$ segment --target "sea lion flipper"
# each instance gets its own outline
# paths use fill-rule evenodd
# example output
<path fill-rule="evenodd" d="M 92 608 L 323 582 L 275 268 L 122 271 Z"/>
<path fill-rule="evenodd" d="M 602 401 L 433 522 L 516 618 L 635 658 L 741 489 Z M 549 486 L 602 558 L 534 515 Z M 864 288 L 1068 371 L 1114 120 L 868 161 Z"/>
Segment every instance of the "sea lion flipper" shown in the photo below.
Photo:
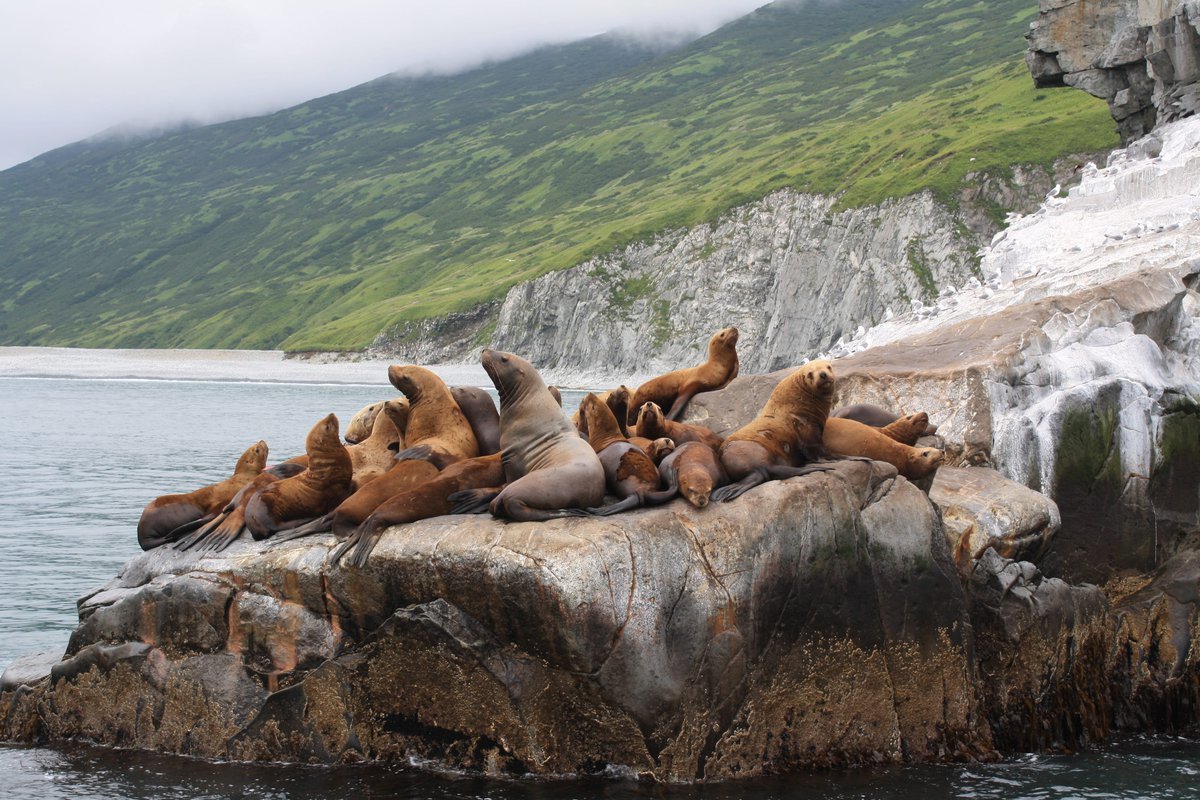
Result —
<path fill-rule="evenodd" d="M 186 551 L 201 542 L 216 528 L 227 518 L 229 512 L 224 512 L 215 516 L 200 528 L 189 535 L 173 543 L 174 548 L 181 551 Z"/>
<path fill-rule="evenodd" d="M 687 391 L 686 387 L 676 397 L 665 417 L 667 420 L 676 421 L 682 416 L 682 413 L 687 404 L 692 398 L 696 392 L 694 391 Z"/>
<path fill-rule="evenodd" d="M 451 514 L 477 514 L 486 512 L 492 500 L 496 498 L 501 492 L 503 487 L 468 489 L 452 493 L 446 498 L 451 505 Z"/>
<path fill-rule="evenodd" d="M 186 535 L 205 525 L 215 519 L 218 515 L 214 513 L 208 514 L 196 519 L 178 526 L 167 533 L 165 537 L 168 542 L 173 542 L 177 541 Z"/>
<path fill-rule="evenodd" d="M 335 566 L 344 555 L 359 543 L 359 533 L 357 528 L 348 538 L 339 543 L 337 547 L 333 549 L 327 557 L 327 562 Z"/>
<path fill-rule="evenodd" d="M 635 493 L 630 495 L 615 503 L 605 506 L 585 509 L 588 516 L 609 516 L 625 510 L 636 508 L 642 505 L 642 497 Z M 568 512 L 576 511 L 576 509 L 567 509 Z"/>
<path fill-rule="evenodd" d="M 273 542 L 285 542 L 315 534 L 332 530 L 334 512 L 331 511 L 323 516 L 301 525 L 277 533 L 270 537 Z"/>
<path fill-rule="evenodd" d="M 762 468 L 752 471 L 740 480 L 722 487 L 713 491 L 710 496 L 711 500 L 717 502 L 726 502 L 739 496 L 754 487 L 766 481 L 768 477 Z"/>

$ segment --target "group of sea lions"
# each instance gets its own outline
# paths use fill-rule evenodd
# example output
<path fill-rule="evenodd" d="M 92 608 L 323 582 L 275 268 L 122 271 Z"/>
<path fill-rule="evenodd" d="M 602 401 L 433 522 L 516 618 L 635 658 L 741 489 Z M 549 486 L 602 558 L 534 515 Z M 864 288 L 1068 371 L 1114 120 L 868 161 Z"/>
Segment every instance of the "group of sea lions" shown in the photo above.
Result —
<path fill-rule="evenodd" d="M 341 542 L 329 558 L 362 567 L 385 528 L 450 513 L 485 513 L 519 522 L 614 513 L 667 502 L 678 495 L 697 508 L 732 499 L 763 482 L 828 470 L 832 459 L 843 457 L 889 461 L 905 477 L 916 480 L 932 474 L 943 461 L 941 450 L 912 446 L 920 436 L 933 431 L 924 412 L 899 417 L 875 406 L 851 406 L 831 411 L 835 374 L 831 362 L 817 359 L 798 368 L 778 384 L 754 420 L 723 438 L 705 427 L 678 421 L 689 400 L 698 393 L 722 389 L 738 374 L 737 329 L 730 326 L 712 336 L 704 363 L 654 378 L 631 391 L 625 386 L 584 397 L 572 420 L 563 414 L 560 395 L 528 361 L 510 353 L 484 349 L 481 361 L 500 398 L 499 411 L 486 391 L 475 387 L 448 387 L 434 372 L 416 365 L 392 365 L 388 378 L 402 396 L 364 407 L 347 425 L 343 444 L 336 416 L 330 413 L 308 432 L 306 454 L 267 468 L 267 443 L 258 441 L 241 456 L 231 477 L 189 493 L 158 497 L 147 505 L 137 527 L 143 549 L 169 544 L 179 549 L 223 550 L 246 530 L 256 539 L 283 541 L 331 530 Z"/>

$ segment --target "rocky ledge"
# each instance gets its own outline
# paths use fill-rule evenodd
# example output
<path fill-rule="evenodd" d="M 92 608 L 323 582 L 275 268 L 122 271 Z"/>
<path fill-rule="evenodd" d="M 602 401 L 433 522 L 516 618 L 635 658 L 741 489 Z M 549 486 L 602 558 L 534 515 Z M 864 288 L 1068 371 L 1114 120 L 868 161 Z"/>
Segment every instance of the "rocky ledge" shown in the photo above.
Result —
<path fill-rule="evenodd" d="M 78 602 L 81 622 L 64 655 L 17 661 L 0 682 L 0 737 L 39 743 L 70 738 L 208 758 L 329 763 L 413 757 L 494 774 L 575 774 L 614 771 L 672 781 L 716 780 L 841 765 L 991 758 L 1023 748 L 1068 748 L 1103 737 L 1113 725 L 1155 730 L 1190 723 L 1198 683 L 1192 641 L 1199 558 L 1181 555 L 1132 596 L 1116 603 L 1095 586 L 1073 586 L 1043 576 L 1034 564 L 1005 559 L 995 549 L 1054 536 L 1054 504 L 984 468 L 947 469 L 928 495 L 881 463 L 839 462 L 830 472 L 761 486 L 734 502 L 697 511 L 682 501 L 605 520 L 504 523 L 485 517 L 448 516 L 389 530 L 363 570 L 328 566 L 331 535 L 278 545 L 243 540 L 218 557 L 158 549 L 131 560 L 116 580 Z M 1006 508 L 979 501 L 980 487 Z M 979 557 L 953 557 L 980 546 Z"/>

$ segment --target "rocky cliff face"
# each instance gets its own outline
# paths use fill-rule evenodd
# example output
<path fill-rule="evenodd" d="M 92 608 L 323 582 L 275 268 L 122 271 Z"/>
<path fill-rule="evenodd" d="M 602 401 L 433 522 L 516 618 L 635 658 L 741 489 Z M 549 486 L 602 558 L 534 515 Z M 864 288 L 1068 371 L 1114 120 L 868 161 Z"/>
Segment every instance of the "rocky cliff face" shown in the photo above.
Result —
<path fill-rule="evenodd" d="M 932 301 L 944 288 L 960 286 L 979 276 L 977 250 L 997 231 L 1004 211 L 1032 211 L 1056 182 L 1068 182 L 1085 158 L 1064 158 L 1052 168 L 1016 166 L 1009 175 L 978 174 L 970 176 L 953 211 L 926 193 L 869 207 L 838 211 L 835 198 L 782 191 L 729 213 L 714 224 L 669 234 L 512 288 L 498 309 L 490 307 L 381 336 L 369 354 L 424 363 L 473 361 L 485 344 L 525 355 L 560 382 L 583 383 L 619 376 L 648 375 L 703 360 L 707 340 L 715 330 L 730 324 L 739 326 L 743 371 L 767 371 L 800 361 L 864 327 Z"/>
<path fill-rule="evenodd" d="M 1200 108 L 1200 3 L 1193 0 L 1041 0 L 1039 16 L 1028 35 L 1027 62 L 1038 86 L 1073 85 L 1107 101 L 1125 142 L 1149 133 L 1157 125 L 1195 114 Z"/>

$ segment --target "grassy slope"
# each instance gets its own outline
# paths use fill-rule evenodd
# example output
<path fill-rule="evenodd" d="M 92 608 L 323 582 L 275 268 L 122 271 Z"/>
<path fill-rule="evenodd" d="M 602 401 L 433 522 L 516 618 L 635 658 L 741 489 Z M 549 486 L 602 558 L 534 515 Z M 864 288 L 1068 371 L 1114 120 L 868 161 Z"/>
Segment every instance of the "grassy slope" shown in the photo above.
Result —
<path fill-rule="evenodd" d="M 782 186 L 844 194 L 843 204 L 857 205 L 930 187 L 949 199 L 965 173 L 1113 146 L 1117 140 L 1104 104 L 1078 92 L 1038 93 L 1024 69 L 1022 35 L 1037 8 L 1030 0 L 902 2 L 898 0 L 847 0 L 764 9 L 686 47 L 655 58 L 598 40 L 547 51 L 454 78 L 379 81 L 264 118 L 181 132 L 145 143 L 74 146 L 0 175 L 0 298 L 0 342 L 67 343 L 100 346 L 225 346 L 335 349 L 361 347 L 392 323 L 471 306 L 523 280 L 665 228 L 695 224 Z"/>

